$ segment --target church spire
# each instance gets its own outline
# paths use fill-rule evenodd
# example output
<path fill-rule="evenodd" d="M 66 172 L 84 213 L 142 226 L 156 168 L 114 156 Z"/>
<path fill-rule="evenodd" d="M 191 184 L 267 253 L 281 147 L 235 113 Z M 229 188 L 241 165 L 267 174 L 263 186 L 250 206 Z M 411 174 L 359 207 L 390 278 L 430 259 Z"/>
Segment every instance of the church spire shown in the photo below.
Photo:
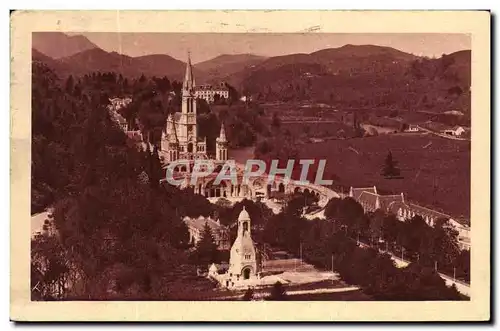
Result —
<path fill-rule="evenodd" d="M 221 126 L 220 133 L 218 141 L 222 142 L 226 142 L 227 141 L 225 132 L 224 123 L 221 123 Z"/>
<path fill-rule="evenodd" d="M 190 52 L 188 52 L 188 59 L 186 67 L 185 76 L 183 85 L 183 89 L 186 90 L 191 90 L 194 88 L 195 84 L 192 67 L 190 55 Z"/>

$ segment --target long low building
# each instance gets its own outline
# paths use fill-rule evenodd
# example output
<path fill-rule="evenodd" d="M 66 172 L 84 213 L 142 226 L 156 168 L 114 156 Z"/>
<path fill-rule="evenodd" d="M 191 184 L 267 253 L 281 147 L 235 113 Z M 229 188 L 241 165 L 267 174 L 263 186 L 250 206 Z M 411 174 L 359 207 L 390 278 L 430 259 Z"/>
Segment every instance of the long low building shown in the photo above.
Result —
<path fill-rule="evenodd" d="M 207 85 L 203 85 L 196 87 L 195 94 L 197 98 L 203 99 L 208 103 L 213 103 L 215 100 L 215 95 L 218 95 L 220 98 L 227 99 L 229 98 L 229 89 L 224 85 L 226 84 L 222 83 L 221 84 L 217 86 Z"/>
<path fill-rule="evenodd" d="M 417 215 L 422 217 L 429 226 L 435 226 L 437 219 L 446 219 L 458 232 L 458 237 L 459 245 L 462 250 L 470 250 L 470 226 L 466 220 L 460 219 L 456 219 L 451 216 L 435 210 L 406 201 L 403 193 L 395 195 L 382 195 L 377 192 L 377 187 L 356 188 L 350 187 L 349 196 L 358 202 L 363 208 L 365 212 L 373 212 L 379 209 L 393 214 L 401 221 L 406 221 Z"/>

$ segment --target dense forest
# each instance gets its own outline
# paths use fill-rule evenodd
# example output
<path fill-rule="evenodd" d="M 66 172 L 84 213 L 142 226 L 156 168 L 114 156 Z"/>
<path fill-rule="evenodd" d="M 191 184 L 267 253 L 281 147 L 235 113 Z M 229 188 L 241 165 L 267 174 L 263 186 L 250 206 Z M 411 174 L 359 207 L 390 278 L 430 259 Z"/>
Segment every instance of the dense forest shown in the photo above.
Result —
<path fill-rule="evenodd" d="M 344 110 L 355 109 L 388 109 L 416 111 L 425 110 L 440 113 L 453 110 L 461 110 L 470 120 L 470 51 L 462 51 L 432 59 L 428 58 L 412 57 L 401 59 L 388 52 L 381 54 L 362 54 L 362 50 L 352 46 L 351 56 L 335 58 L 330 57 L 320 58 L 312 54 L 301 57 L 286 56 L 279 62 L 268 60 L 245 74 L 241 81 L 242 89 L 247 93 L 253 95 L 259 102 L 322 102 Z"/>
<path fill-rule="evenodd" d="M 112 72 L 90 74 L 85 75 L 75 83 L 73 77 L 69 76 L 66 81 L 65 86 L 73 86 L 79 94 L 84 87 L 94 89 L 98 89 L 110 97 L 122 97 L 127 96 L 131 98 L 132 102 L 119 110 L 120 114 L 127 120 L 129 129 L 141 131 L 145 140 L 159 146 L 162 131 L 165 127 L 168 115 L 181 111 L 181 92 L 182 84 L 175 80 L 171 82 L 167 77 L 158 78 L 154 76 L 148 78 L 143 75 L 135 79 L 129 79 Z M 215 140 L 219 134 L 222 123 L 225 125 L 227 137 L 232 148 L 247 147 L 252 145 L 260 134 L 266 134 L 266 128 L 260 117 L 265 113 L 257 104 L 239 102 L 238 92 L 231 86 L 227 84 L 229 91 L 229 99 L 217 98 L 215 103 L 210 105 L 203 99 L 197 99 L 197 112 L 198 132 L 199 136 L 207 138 L 208 152 L 215 153 Z"/>
<path fill-rule="evenodd" d="M 186 258 L 185 250 L 188 239 L 187 229 L 179 215 L 197 216 L 201 213 L 210 213 L 212 208 L 205 198 L 167 185 L 160 185 L 158 180 L 161 170 L 157 150 L 150 154 L 127 144 L 126 136 L 110 118 L 106 108 L 108 96 L 103 90 L 107 83 L 107 75 L 95 74 L 75 84 L 61 82 L 46 66 L 35 63 L 33 69 L 32 214 L 49 206 L 53 208 L 47 228 L 52 228 L 59 236 L 39 235 L 32 242 L 32 287 L 38 289 L 34 293 L 34 299 L 51 299 L 53 294 L 50 290 L 59 281 L 70 285 L 63 298 L 105 299 L 111 298 L 167 297 L 171 286 L 166 285 Z"/>

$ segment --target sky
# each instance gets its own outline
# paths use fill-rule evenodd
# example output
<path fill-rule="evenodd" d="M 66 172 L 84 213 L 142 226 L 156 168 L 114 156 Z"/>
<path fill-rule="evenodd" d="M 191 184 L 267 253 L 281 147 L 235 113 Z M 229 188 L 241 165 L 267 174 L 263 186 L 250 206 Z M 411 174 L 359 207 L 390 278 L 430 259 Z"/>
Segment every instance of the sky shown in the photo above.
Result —
<path fill-rule="evenodd" d="M 441 33 L 425 34 L 393 33 L 389 34 L 317 33 L 291 33 L 285 34 L 255 33 L 128 33 L 98 32 L 100 33 L 81 33 L 98 46 L 108 52 L 112 51 L 131 56 L 138 56 L 150 54 L 166 54 L 185 62 L 187 55 L 187 51 L 191 52 L 192 63 L 202 62 L 223 54 L 241 54 L 248 53 L 266 56 L 276 56 L 297 53 L 310 53 L 322 49 L 340 47 L 346 44 L 362 45 L 368 44 L 393 47 L 399 50 L 417 55 L 436 57 L 457 51 L 471 48 L 470 36 L 465 34 L 445 34 Z"/>

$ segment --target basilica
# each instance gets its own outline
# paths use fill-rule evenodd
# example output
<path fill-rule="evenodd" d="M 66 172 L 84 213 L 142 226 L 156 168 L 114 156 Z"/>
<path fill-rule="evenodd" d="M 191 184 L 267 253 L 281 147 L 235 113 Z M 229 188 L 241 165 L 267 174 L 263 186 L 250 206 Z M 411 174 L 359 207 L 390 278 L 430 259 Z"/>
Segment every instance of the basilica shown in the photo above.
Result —
<path fill-rule="evenodd" d="M 174 161 L 181 160 L 212 159 L 207 152 L 207 144 L 206 137 L 201 137 L 198 135 L 197 120 L 197 91 L 190 57 L 188 54 L 188 60 L 185 73 L 184 81 L 182 87 L 182 101 L 181 112 L 169 115 L 167 121 L 166 126 L 162 132 L 160 153 L 167 164 Z M 225 161 L 228 157 L 227 149 L 228 143 L 223 125 L 221 125 L 220 134 L 216 141 L 216 148 L 215 161 Z"/>

